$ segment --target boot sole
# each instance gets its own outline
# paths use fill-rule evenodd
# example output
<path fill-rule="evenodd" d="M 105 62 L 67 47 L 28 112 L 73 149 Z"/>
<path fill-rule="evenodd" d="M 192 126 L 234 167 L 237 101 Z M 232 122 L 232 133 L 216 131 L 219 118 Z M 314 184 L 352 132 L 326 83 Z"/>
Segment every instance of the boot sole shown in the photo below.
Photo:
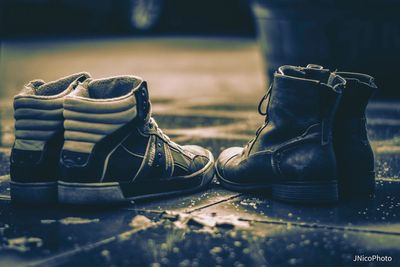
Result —
<path fill-rule="evenodd" d="M 62 181 L 58 181 L 58 200 L 60 204 L 75 205 L 104 205 L 123 204 L 132 201 L 148 199 L 161 198 L 192 193 L 205 189 L 211 182 L 214 176 L 215 171 L 214 168 L 214 160 L 210 151 L 210 160 L 205 167 L 194 174 L 192 178 L 197 178 L 201 177 L 201 184 L 192 188 L 181 190 L 170 191 L 158 193 L 145 194 L 131 197 L 124 196 L 121 186 L 118 182 L 96 183 L 70 183 Z M 170 178 L 174 180 L 174 177 Z"/>
<path fill-rule="evenodd" d="M 10 191 L 11 199 L 12 203 L 17 204 L 29 205 L 42 204 L 53 204 L 57 203 L 58 199 L 58 195 L 57 182 L 52 182 L 30 183 L 26 183 L 11 181 L 10 184 Z"/>
<path fill-rule="evenodd" d="M 313 203 L 317 204 L 322 203 L 334 203 L 338 201 L 338 183 L 335 181 L 325 181 L 323 182 L 303 182 L 275 184 L 272 185 L 272 197 L 275 199 L 288 202 L 297 203 Z"/>
<path fill-rule="evenodd" d="M 321 182 L 311 181 L 293 182 L 270 184 L 249 184 L 245 185 L 241 184 L 233 183 L 224 179 L 217 171 L 217 175 L 222 186 L 233 191 L 246 192 L 254 192 L 271 191 L 271 198 L 281 201 L 291 203 L 317 204 L 338 203 L 338 181 L 325 181 Z"/>

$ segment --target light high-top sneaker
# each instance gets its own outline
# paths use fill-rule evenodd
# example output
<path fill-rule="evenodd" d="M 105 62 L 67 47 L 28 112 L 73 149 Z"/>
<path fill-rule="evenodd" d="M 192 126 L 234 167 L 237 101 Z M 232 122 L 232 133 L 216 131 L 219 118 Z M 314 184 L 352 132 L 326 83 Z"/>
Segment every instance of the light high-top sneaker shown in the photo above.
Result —
<path fill-rule="evenodd" d="M 229 189 L 240 191 L 272 191 L 272 197 L 279 200 L 298 203 L 313 203 L 334 202 L 338 200 L 338 181 L 336 173 L 336 162 L 332 140 L 332 123 L 345 81 L 342 77 L 327 70 L 289 66 L 281 66 L 274 76 L 273 84 L 261 102 L 268 100 L 267 109 L 264 113 L 259 106 L 259 112 L 266 117 L 266 122 L 257 130 L 256 137 L 243 148 L 239 147 L 230 148 L 222 152 L 217 161 L 216 165 L 218 177 L 222 185 Z"/>
<path fill-rule="evenodd" d="M 19 94 L 15 96 L 14 101 L 15 133 L 15 140 L 12 150 L 10 160 L 10 170 L 11 182 L 10 186 L 11 194 L 11 198 L 14 203 L 26 203 L 30 204 L 41 203 L 53 203 L 57 202 L 57 182 L 58 174 L 59 156 L 63 143 L 63 135 L 64 131 L 63 124 L 63 105 L 64 97 L 71 92 L 78 83 L 90 77 L 88 73 L 77 73 L 52 82 L 47 83 L 41 80 L 34 80 L 27 84 Z"/>
<path fill-rule="evenodd" d="M 192 145 L 186 146 L 181 146 L 171 141 L 158 127 L 151 115 L 151 109 L 146 82 L 140 78 L 132 76 L 122 76 L 96 80 L 88 80 L 78 86 L 64 101 L 65 132 L 64 136 L 65 140 L 61 155 L 61 174 L 59 184 L 59 202 L 66 204 L 107 204 L 120 203 L 139 199 L 178 195 L 202 189 L 210 183 L 214 174 L 214 161 L 211 152 L 201 147 Z"/>

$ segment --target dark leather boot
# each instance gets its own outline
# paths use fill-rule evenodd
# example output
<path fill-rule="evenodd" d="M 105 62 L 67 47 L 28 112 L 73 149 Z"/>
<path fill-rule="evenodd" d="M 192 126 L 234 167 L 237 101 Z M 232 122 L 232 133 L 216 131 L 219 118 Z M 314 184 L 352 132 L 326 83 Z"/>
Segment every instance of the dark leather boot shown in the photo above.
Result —
<path fill-rule="evenodd" d="M 336 74 L 346 79 L 346 86 L 342 93 L 342 97 L 335 116 L 333 132 L 333 141 L 337 164 L 337 170 L 339 182 L 339 188 L 340 196 L 346 198 L 368 196 L 373 194 L 375 187 L 374 156 L 367 136 L 365 110 L 370 98 L 377 88 L 372 77 L 368 75 L 356 73 L 338 72 Z"/>
<path fill-rule="evenodd" d="M 267 115 L 266 122 L 257 132 L 256 137 L 243 148 L 237 147 L 230 148 L 222 152 L 218 159 L 216 166 L 218 176 L 222 185 L 229 189 L 240 191 L 263 191 L 271 188 L 273 198 L 290 202 L 308 202 L 317 203 L 338 201 L 338 188 L 335 156 L 331 139 L 332 135 L 332 122 L 345 80 L 339 76 L 326 70 L 288 66 L 283 66 L 275 73 L 273 84 L 267 94 L 259 104 L 268 99 L 268 104 L 266 112 L 259 111 L 262 115 Z"/>

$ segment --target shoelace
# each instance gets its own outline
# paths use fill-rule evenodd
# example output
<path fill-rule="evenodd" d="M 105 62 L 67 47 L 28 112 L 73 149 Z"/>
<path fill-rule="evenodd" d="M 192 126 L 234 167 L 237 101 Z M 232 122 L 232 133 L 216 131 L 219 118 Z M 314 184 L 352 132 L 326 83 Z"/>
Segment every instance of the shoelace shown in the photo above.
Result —
<path fill-rule="evenodd" d="M 150 117 L 149 122 L 148 121 L 149 128 L 154 128 L 160 136 L 162 136 L 167 142 L 171 142 L 170 138 L 165 134 L 163 132 L 159 127 L 157 123 L 156 122 L 153 117 Z"/>
<path fill-rule="evenodd" d="M 265 95 L 264 95 L 260 101 L 258 106 L 258 110 L 259 114 L 263 116 L 267 116 L 268 114 L 269 101 L 272 89 L 272 84 L 271 84 Z M 265 101 L 267 101 L 267 103 L 265 111 L 262 110 L 262 106 Z M 266 122 L 268 119 L 269 118 L 266 118 Z"/>
<path fill-rule="evenodd" d="M 190 153 L 183 149 L 183 147 L 178 144 L 174 142 L 165 134 L 163 132 L 159 127 L 157 123 L 153 117 L 150 117 L 149 121 L 148 122 L 149 128 L 154 128 L 160 136 L 162 136 L 166 142 L 167 142 L 173 147 L 182 153 L 185 154 Z"/>
<path fill-rule="evenodd" d="M 256 136 L 247 143 L 244 150 L 243 151 L 247 150 L 247 148 L 255 139 L 259 134 L 260 132 L 268 122 L 268 111 L 270 100 L 271 93 L 273 85 L 272 82 L 266 93 L 261 99 L 258 106 L 258 113 L 263 116 L 266 116 L 265 121 L 265 123 L 258 128 L 256 132 Z M 263 102 L 267 102 L 267 104 L 264 112 L 262 109 L 262 105 L 265 103 Z"/>

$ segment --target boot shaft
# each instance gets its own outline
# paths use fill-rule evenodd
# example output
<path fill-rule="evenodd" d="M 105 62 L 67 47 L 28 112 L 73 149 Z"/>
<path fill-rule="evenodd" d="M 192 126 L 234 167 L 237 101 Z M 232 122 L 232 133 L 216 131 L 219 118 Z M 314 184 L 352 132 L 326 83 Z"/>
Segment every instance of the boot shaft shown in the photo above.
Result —
<path fill-rule="evenodd" d="M 374 78 L 370 76 L 365 74 L 344 72 L 335 72 L 346 80 L 346 87 L 343 91 L 342 97 L 337 111 L 336 118 L 341 119 L 364 119 L 367 105 L 370 99 L 377 89 L 377 87 L 374 81 Z"/>
<path fill-rule="evenodd" d="M 366 125 L 367 123 L 365 113 L 368 102 L 370 98 L 377 89 L 373 78 L 369 75 L 354 73 L 338 72 L 337 74 L 345 78 L 347 83 L 334 120 L 333 137 L 333 141 L 337 162 L 337 166 L 340 190 L 345 197 L 364 196 L 368 196 L 374 192 L 375 183 L 374 162 L 374 155 L 368 137 Z"/>
<path fill-rule="evenodd" d="M 344 79 L 328 70 L 319 70 L 311 68 L 306 68 L 290 66 L 282 66 L 275 74 L 267 111 L 267 122 L 260 131 L 252 148 L 252 153 L 280 143 L 303 134 L 312 126 L 319 129 L 321 136 L 321 143 L 329 143 L 331 139 L 332 125 L 334 115 L 345 83 Z"/>
<path fill-rule="evenodd" d="M 368 143 L 366 124 L 366 116 L 365 114 L 367 105 L 371 97 L 377 89 L 373 77 L 365 74 L 342 72 L 338 72 L 336 73 L 346 79 L 346 87 L 344 90 L 334 118 L 334 133 L 335 137 L 338 141 L 341 139 L 353 139 L 357 142 L 361 141 Z"/>
<path fill-rule="evenodd" d="M 217 163 L 218 175 L 222 184 L 229 188 L 237 190 L 250 190 L 271 189 L 274 198 L 292 202 L 310 202 L 319 203 L 336 201 L 338 198 L 337 189 L 336 160 L 331 140 L 333 118 L 343 89 L 345 85 L 345 80 L 329 70 L 288 66 L 283 66 L 275 73 L 272 87 L 267 94 L 269 98 L 266 113 L 259 110 L 261 114 L 266 115 L 266 122 L 257 132 L 256 137 L 243 148 L 231 148 L 224 151 L 220 156 Z"/>
<path fill-rule="evenodd" d="M 377 89 L 373 77 L 365 74 L 342 72 L 336 73 L 346 79 L 346 87 L 341 98 L 334 120 L 334 132 L 335 138 L 339 141 L 341 139 L 353 139 L 357 142 L 361 141 L 368 143 L 366 124 L 366 116 L 365 114 L 367 105 L 371 97 Z"/>

